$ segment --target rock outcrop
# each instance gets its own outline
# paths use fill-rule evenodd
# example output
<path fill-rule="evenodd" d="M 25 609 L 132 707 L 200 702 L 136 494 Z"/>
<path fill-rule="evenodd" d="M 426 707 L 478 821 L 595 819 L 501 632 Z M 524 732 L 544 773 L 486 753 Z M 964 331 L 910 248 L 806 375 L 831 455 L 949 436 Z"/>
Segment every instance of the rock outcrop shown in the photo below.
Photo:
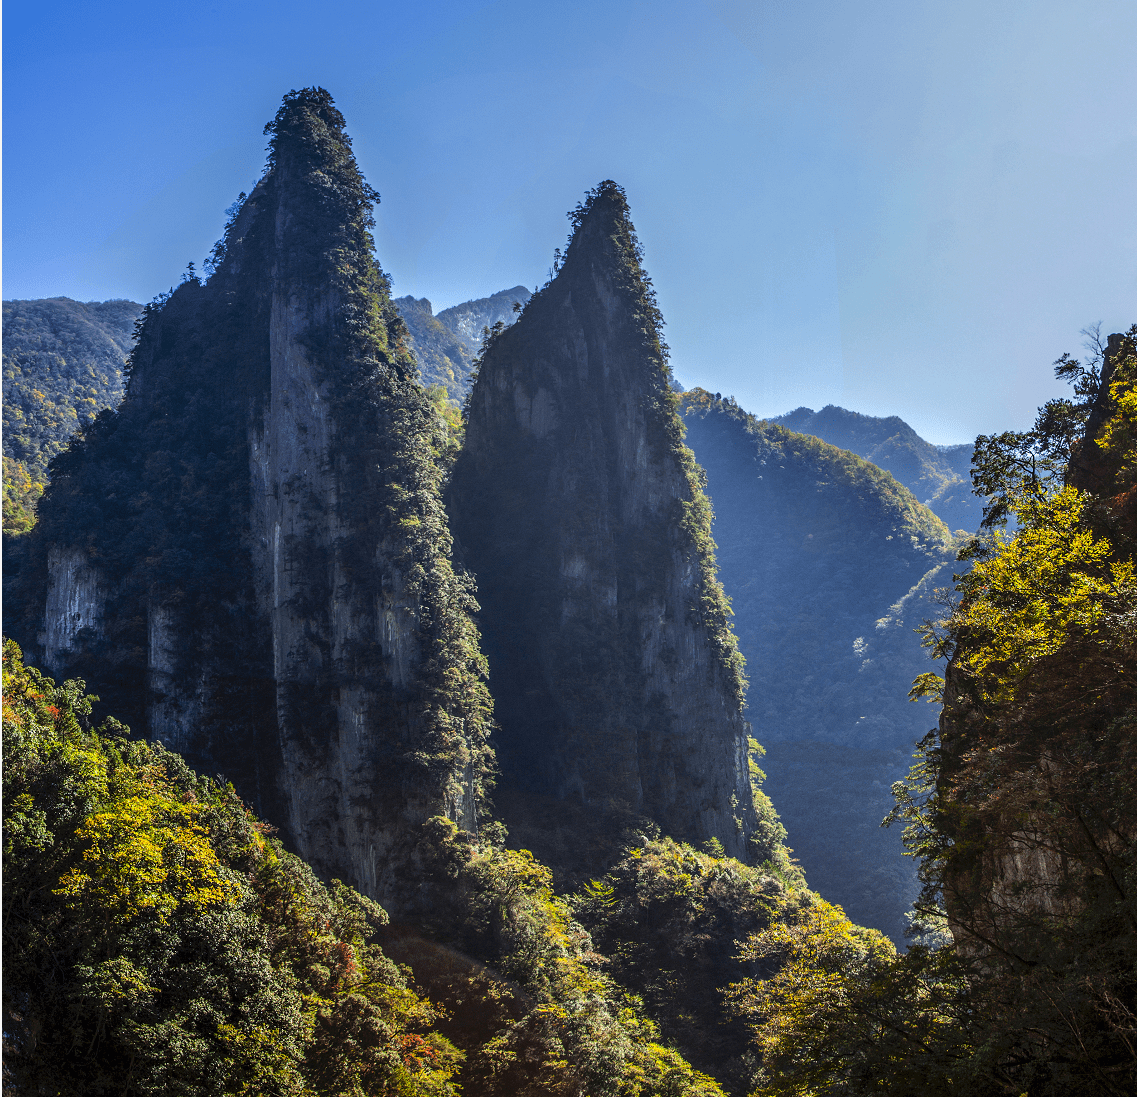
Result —
<path fill-rule="evenodd" d="M 690 840 L 718 839 L 732 856 L 771 857 L 778 829 L 770 811 L 760 826 L 751 789 L 740 663 L 715 571 L 702 474 L 684 445 L 654 301 L 621 188 L 605 181 L 573 215 L 574 231 L 560 272 L 530 300 L 520 318 L 488 343 L 470 399 L 466 443 L 455 468 L 449 499 L 453 526 L 467 565 L 478 577 L 482 627 L 500 733 L 497 750 L 502 772 L 497 798 L 514 833 L 555 864 L 587 867 L 579 852 L 599 830 L 618 838 L 621 825 L 646 816 L 675 837 Z"/>
<path fill-rule="evenodd" d="M 1053 963 L 1067 960 L 1057 942 L 1077 938 L 1081 948 L 1098 933 L 1102 951 L 1135 930 L 1132 896 L 1137 725 L 1137 638 L 1133 569 L 1137 562 L 1137 325 L 1107 338 L 1097 376 L 1062 357 L 1057 374 L 1073 381 L 1079 402 L 1054 400 L 1040 410 L 1033 433 L 995 439 L 982 472 L 1012 504 L 1016 532 L 968 546 L 982 583 L 961 587 L 960 608 L 942 629 L 951 642 L 938 735 L 936 798 L 940 825 L 949 838 L 937 855 L 944 905 L 957 946 L 998 966 L 1008 960 Z M 1069 454 L 1051 483 L 1015 479 L 1004 470 L 1029 467 L 1023 453 L 1038 461 Z"/>
<path fill-rule="evenodd" d="M 38 565 L 25 569 L 26 636 L 55 673 L 84 674 L 136 729 L 183 752 L 198 768 L 224 773 L 322 874 L 339 877 L 396 908 L 414 898 L 394 887 L 424 819 L 441 814 L 474 829 L 489 752 L 490 700 L 483 684 L 470 585 L 454 573 L 432 446 L 443 427 L 423 393 L 386 280 L 371 256 L 372 192 L 358 172 L 340 114 L 322 88 L 289 94 L 272 124 L 267 172 L 230 222 L 205 285 L 192 278 L 147 309 L 121 411 L 105 413 L 56 465 L 36 531 Z"/>

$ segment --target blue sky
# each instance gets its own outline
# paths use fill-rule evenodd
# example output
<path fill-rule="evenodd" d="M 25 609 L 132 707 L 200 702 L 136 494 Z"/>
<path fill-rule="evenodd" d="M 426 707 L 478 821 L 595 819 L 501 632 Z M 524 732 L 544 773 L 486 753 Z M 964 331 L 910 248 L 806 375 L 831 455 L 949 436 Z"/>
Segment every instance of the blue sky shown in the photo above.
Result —
<path fill-rule="evenodd" d="M 10 0 L 4 11 L 4 297 L 152 298 L 208 253 L 231 201 L 257 179 L 264 161 L 263 127 L 288 89 L 321 83 L 338 99 L 367 179 L 381 192 L 376 250 L 399 295 L 429 296 L 436 309 L 513 285 L 541 283 L 568 228 L 564 215 L 595 182 L 612 177 L 625 186 L 663 312 L 680 380 L 731 394 L 760 415 L 831 402 L 875 415 L 899 414 L 936 443 L 1029 424 L 1037 404 L 1058 391 L 1048 366 L 1063 350 L 1079 351 L 1079 329 L 1100 320 L 1109 332 L 1137 321 L 1137 78 L 1130 56 L 1137 26 L 1134 0 L 938 0 L 659 0 L 352 3 L 42 4 Z"/>

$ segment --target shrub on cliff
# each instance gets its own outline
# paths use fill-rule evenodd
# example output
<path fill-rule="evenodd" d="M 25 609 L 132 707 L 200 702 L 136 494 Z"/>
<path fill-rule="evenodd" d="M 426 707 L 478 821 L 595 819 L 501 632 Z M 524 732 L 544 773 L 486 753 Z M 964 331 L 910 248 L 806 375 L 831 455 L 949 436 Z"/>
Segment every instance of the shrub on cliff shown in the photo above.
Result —
<path fill-rule="evenodd" d="M 724 989 L 756 973 L 757 967 L 739 955 L 750 935 L 796 917 L 796 912 L 816 901 L 798 870 L 787 862 L 755 868 L 723 855 L 721 846 L 712 841 L 705 852 L 669 838 L 648 838 L 630 847 L 605 877 L 588 882 L 574 900 L 574 913 L 590 931 L 598 951 L 611 958 L 609 971 L 616 980 L 641 997 L 666 1038 L 676 1042 L 700 1069 L 713 1074 L 736 1093 L 751 1093 L 760 1059 L 747 1051 L 747 1026 L 727 1004 Z"/>
<path fill-rule="evenodd" d="M 677 1051 L 665 1044 L 659 1026 L 645 1014 L 643 1000 L 628 993 L 606 970 L 609 961 L 597 951 L 588 932 L 575 917 L 571 900 L 553 893 L 552 873 L 527 851 L 503 848 L 504 828 L 492 823 L 478 840 L 440 817 L 429 825 L 420 848 L 427 879 L 440 896 L 423 935 L 405 930 L 389 932 L 391 954 L 407 962 L 449 1016 L 442 1030 L 470 1053 L 461 1081 L 474 1092 L 492 1094 L 634 1097 L 723 1097 L 717 1081 L 695 1068 Z"/>

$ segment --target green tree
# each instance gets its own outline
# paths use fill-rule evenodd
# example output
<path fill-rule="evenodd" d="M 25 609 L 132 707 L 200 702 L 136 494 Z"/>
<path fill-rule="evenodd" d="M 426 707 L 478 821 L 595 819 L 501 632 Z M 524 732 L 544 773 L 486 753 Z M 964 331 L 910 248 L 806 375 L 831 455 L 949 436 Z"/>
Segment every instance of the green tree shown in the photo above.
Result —
<path fill-rule="evenodd" d="M 27 467 L 4 454 L 3 459 L 3 530 L 5 534 L 16 535 L 26 533 L 34 526 L 36 519 L 36 506 L 44 490 L 44 483 L 33 479 Z"/>
<path fill-rule="evenodd" d="M 57 685 L 24 664 L 15 643 L 4 641 L 4 994 L 6 1086 L 12 1093 L 263 1094 L 350 1094 L 449 1095 L 462 1055 L 434 1030 L 437 1014 L 375 943 L 386 916 L 377 905 L 335 881 L 328 888 L 276 842 L 229 788 L 195 776 L 175 754 L 126 739 L 114 720 L 91 728 L 91 701 L 78 681 Z"/>
<path fill-rule="evenodd" d="M 896 785 L 897 806 L 888 821 L 903 821 L 907 848 L 920 859 L 924 890 L 916 909 L 925 929 L 941 927 L 901 955 L 864 938 L 836 910 L 820 905 L 751 937 L 742 955 L 777 962 L 776 970 L 736 983 L 731 994 L 763 1058 L 762 1094 L 1029 1095 L 1128 1094 L 1137 1086 L 1137 860 L 1137 630 L 1131 446 L 1137 353 L 1133 332 L 1110 338 L 1098 369 L 1060 358 L 1058 374 L 1076 382 L 1076 400 L 1043 408 L 1033 431 L 978 440 L 974 480 L 988 500 L 987 527 L 962 553 L 973 567 L 957 579 L 958 599 L 927 637 L 937 653 L 950 656 L 946 677 L 923 675 L 912 692 L 942 701 L 941 725 L 922 741 L 909 779 Z"/>

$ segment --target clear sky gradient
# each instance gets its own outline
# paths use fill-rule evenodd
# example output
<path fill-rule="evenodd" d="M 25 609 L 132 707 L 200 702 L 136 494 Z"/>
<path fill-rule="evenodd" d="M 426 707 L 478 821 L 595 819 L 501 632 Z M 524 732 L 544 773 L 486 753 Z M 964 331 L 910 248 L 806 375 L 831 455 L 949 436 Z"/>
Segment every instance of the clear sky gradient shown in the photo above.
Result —
<path fill-rule="evenodd" d="M 9 0 L 4 9 L 4 297 L 149 298 L 174 284 L 191 258 L 199 265 L 223 227 L 225 208 L 261 174 L 265 125 L 288 89 L 320 83 L 338 99 L 367 179 L 381 192 L 376 250 L 398 293 L 430 297 L 436 309 L 507 287 L 542 283 L 568 229 L 564 214 L 598 181 L 612 177 L 625 187 L 665 318 L 677 377 L 728 394 L 759 415 L 835 403 L 874 415 L 899 414 L 930 440 L 947 444 L 1031 422 L 1036 405 L 1059 391 L 1049 365 L 1063 350 L 1079 351 L 1083 325 L 1121 330 L 1137 319 L 1137 4 L 1132 0 L 608 0 L 601 2 L 430 0 L 179 4 Z"/>

